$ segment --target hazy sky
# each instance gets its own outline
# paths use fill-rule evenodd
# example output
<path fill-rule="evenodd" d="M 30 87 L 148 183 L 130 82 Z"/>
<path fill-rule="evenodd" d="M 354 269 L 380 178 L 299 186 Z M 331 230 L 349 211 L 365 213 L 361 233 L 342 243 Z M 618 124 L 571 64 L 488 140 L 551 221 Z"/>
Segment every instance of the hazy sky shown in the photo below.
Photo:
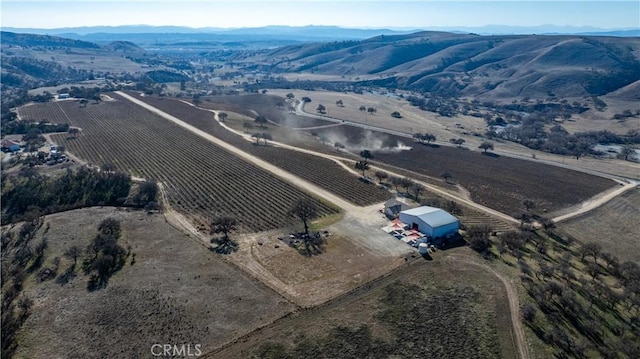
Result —
<path fill-rule="evenodd" d="M 50 28 L 103 25 L 174 25 L 196 27 L 252 27 L 268 25 L 334 25 L 346 27 L 385 27 L 426 28 L 434 26 L 481 26 L 489 24 L 532 26 L 548 24 L 610 28 L 640 27 L 640 0 L 614 1 L 485 1 L 481 0 L 463 1 L 433 1 L 427 0 L 399 1 L 343 0 L 339 1 L 309 0 L 272 0 L 258 1 L 232 0 L 203 0 L 179 1 L 157 0 L 89 0 L 63 1 L 1 0 L 1 27 L 14 27 Z"/>

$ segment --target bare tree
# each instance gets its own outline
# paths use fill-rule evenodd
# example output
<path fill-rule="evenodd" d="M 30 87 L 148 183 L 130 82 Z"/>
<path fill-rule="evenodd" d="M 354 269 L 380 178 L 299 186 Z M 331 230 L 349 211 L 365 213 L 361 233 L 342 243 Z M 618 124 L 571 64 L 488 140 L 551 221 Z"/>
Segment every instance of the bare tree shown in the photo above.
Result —
<path fill-rule="evenodd" d="M 65 251 L 64 256 L 68 258 L 73 260 L 74 262 L 73 266 L 75 267 L 76 266 L 78 257 L 82 255 L 82 250 L 79 246 L 75 245 L 74 245 L 70 247 Z"/>
<path fill-rule="evenodd" d="M 308 198 L 302 198 L 296 202 L 290 210 L 290 213 L 294 215 L 300 219 L 303 223 L 305 232 L 308 236 L 309 230 L 309 222 L 318 216 L 318 208 L 316 204 L 312 200 Z"/>
<path fill-rule="evenodd" d="M 416 202 L 420 202 L 420 200 L 419 198 L 421 193 L 422 193 L 426 190 L 424 186 L 418 183 L 414 183 L 411 188 L 412 191 L 414 195 Z"/>
<path fill-rule="evenodd" d="M 386 172 L 382 171 L 376 171 L 374 175 L 378 180 L 379 183 L 381 184 L 383 181 L 384 180 L 388 178 L 389 176 Z"/>
<path fill-rule="evenodd" d="M 222 233 L 223 237 L 223 241 L 229 241 L 229 233 L 237 229 L 237 221 L 235 218 L 228 216 L 222 216 L 216 218 L 212 221 L 211 226 L 210 233 L 213 234 Z"/>
<path fill-rule="evenodd" d="M 368 109 L 363 105 L 362 104 L 359 108 L 360 113 L 361 112 L 364 112 Z"/>
<path fill-rule="evenodd" d="M 355 164 L 355 169 L 362 171 L 362 176 L 365 177 L 365 171 L 369 169 L 370 168 L 368 163 L 365 161 L 357 161 Z"/>
<path fill-rule="evenodd" d="M 221 122 L 225 122 L 228 117 L 228 114 L 225 112 L 219 112 L 218 115 L 218 117 Z"/>
<path fill-rule="evenodd" d="M 599 254 L 600 254 L 602 250 L 602 246 L 598 243 L 594 242 L 588 242 L 583 245 L 583 249 L 586 251 L 587 255 L 591 255 L 594 259 L 594 263 L 597 263 L 597 258 Z"/>

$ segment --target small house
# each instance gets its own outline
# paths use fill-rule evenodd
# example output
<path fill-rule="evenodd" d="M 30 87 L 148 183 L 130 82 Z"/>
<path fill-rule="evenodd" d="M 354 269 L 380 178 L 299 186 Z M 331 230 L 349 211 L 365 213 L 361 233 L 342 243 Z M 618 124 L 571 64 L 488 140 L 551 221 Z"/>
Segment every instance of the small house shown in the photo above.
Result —
<path fill-rule="evenodd" d="M 15 152 L 19 151 L 21 147 L 19 143 L 11 140 L 4 140 L 3 142 L 2 140 L 1 148 L 2 152 Z"/>
<path fill-rule="evenodd" d="M 70 98 L 70 97 L 69 93 L 60 93 L 58 96 L 59 101 L 61 99 L 66 99 Z"/>
<path fill-rule="evenodd" d="M 391 199 L 386 202 L 385 203 L 383 212 L 387 217 L 392 218 L 397 218 L 400 212 L 410 209 L 409 205 L 406 204 L 395 199 Z"/>

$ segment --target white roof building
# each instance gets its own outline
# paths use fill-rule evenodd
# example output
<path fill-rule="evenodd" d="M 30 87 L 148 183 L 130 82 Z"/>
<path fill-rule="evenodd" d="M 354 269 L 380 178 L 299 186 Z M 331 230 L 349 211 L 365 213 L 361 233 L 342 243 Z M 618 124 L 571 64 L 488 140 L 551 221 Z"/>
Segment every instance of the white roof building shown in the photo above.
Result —
<path fill-rule="evenodd" d="M 399 220 L 404 223 L 405 223 L 411 228 L 423 233 L 432 238 L 448 237 L 457 233 L 459 228 L 459 220 L 447 212 L 438 208 L 424 206 L 417 208 L 401 211 L 399 215 Z"/>

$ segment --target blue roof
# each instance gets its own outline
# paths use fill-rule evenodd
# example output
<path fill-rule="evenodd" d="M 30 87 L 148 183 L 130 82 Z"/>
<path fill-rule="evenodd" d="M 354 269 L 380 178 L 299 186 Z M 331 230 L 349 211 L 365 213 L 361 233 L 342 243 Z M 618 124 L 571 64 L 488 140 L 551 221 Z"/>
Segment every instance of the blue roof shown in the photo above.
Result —
<path fill-rule="evenodd" d="M 411 209 L 400 212 L 402 214 L 418 217 L 433 228 L 444 226 L 449 224 L 458 222 L 458 219 L 447 212 L 441 209 L 427 206 L 420 207 Z"/>

